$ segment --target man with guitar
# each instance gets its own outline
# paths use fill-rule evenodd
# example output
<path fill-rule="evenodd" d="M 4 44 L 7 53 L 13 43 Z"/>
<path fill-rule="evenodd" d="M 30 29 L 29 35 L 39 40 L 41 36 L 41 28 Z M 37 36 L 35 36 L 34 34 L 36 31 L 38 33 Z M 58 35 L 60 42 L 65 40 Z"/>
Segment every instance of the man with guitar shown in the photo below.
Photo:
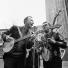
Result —
<path fill-rule="evenodd" d="M 26 51 L 27 45 L 28 43 L 30 48 L 33 43 L 29 43 L 31 42 L 27 40 L 29 39 L 27 38 L 31 37 L 30 31 L 34 23 L 32 17 L 31 16 L 27 16 L 24 20 L 24 26 L 21 27 L 13 25 L 12 27 L 5 32 L 4 32 L 2 36 L 4 43 L 3 52 L 4 50 L 3 60 L 4 58 L 4 68 L 25 68 L 26 55 Z"/>

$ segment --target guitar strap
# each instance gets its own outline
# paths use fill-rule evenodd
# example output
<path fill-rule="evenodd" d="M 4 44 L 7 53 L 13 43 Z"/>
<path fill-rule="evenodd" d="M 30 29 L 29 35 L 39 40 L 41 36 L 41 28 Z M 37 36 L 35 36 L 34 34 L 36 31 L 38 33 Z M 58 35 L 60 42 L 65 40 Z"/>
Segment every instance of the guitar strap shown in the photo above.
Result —
<path fill-rule="evenodd" d="M 22 34 L 20 29 L 19 26 L 17 26 L 20 37 L 21 38 L 22 38 Z"/>

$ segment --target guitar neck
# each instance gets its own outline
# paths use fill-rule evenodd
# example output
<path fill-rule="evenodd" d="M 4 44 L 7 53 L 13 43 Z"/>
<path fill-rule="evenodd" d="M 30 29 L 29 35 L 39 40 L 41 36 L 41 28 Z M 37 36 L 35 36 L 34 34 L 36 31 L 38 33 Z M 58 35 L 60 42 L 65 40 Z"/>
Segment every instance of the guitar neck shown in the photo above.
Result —
<path fill-rule="evenodd" d="M 15 39 L 15 43 L 25 39 L 30 37 L 32 35 L 27 35 L 23 37 L 16 40 Z"/>

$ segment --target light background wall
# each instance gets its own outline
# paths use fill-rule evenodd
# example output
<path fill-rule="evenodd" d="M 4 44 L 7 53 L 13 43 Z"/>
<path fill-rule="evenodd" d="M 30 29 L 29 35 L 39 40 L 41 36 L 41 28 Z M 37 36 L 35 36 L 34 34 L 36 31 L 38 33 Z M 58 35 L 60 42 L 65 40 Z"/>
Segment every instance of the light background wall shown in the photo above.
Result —
<path fill-rule="evenodd" d="M 45 9 L 46 11 L 45 6 L 45 0 L 0 0 L 0 28 L 2 29 L 6 28 L 10 28 L 13 24 L 16 25 L 23 25 L 23 21 L 26 16 L 32 16 L 34 20 L 35 24 L 36 25 L 40 24 L 39 25 L 43 22 L 46 21 L 46 14 Z"/>

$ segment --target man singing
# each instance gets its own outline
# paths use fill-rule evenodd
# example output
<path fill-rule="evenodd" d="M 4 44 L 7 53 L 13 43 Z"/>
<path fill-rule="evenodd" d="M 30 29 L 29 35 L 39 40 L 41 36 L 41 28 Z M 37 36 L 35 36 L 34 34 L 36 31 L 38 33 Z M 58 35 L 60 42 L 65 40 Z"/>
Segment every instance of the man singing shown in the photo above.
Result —
<path fill-rule="evenodd" d="M 28 43 L 30 48 L 32 44 L 33 43 L 31 43 L 27 40 L 28 38 L 27 34 L 28 36 L 30 34 L 30 30 L 32 27 L 34 23 L 32 17 L 31 16 L 27 16 L 24 20 L 24 26 L 21 27 L 17 26 L 13 25 L 15 26 L 13 26 L 5 32 L 4 32 L 2 36 L 4 41 L 4 44 L 8 41 L 8 39 L 10 39 L 11 36 L 13 38 L 15 40 L 20 40 L 17 42 L 15 43 L 14 41 L 14 46 L 13 47 L 9 52 L 5 52 L 3 56 L 4 62 L 4 68 L 24 68 L 25 67 L 26 55 L 26 51 L 27 45 Z M 7 37 L 9 34 L 10 36 L 10 37 L 8 38 Z M 21 40 L 18 39 L 22 38 L 22 40 Z M 24 38 L 24 39 L 23 40 L 23 38 Z M 30 43 L 30 44 L 29 45 L 29 43 Z M 7 43 L 7 45 L 8 45 L 8 44 Z M 4 45 L 4 46 L 5 46 L 6 45 Z"/>

